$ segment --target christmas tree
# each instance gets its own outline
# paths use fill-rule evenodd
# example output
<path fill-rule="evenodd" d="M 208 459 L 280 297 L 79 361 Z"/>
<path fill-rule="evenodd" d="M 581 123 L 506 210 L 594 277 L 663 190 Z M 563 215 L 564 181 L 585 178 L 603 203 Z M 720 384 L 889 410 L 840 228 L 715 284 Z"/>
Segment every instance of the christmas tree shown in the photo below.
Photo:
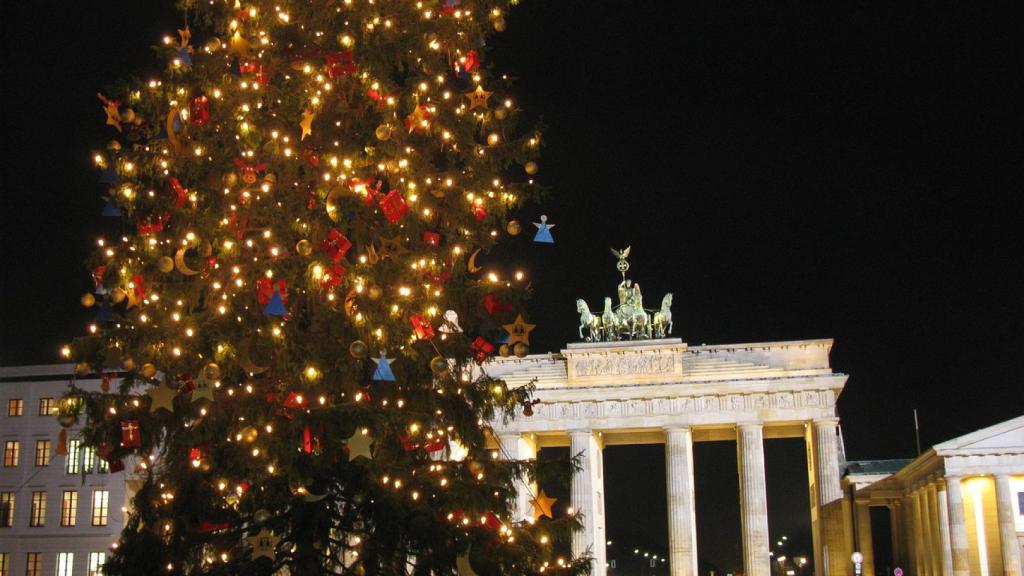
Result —
<path fill-rule="evenodd" d="M 82 438 L 116 469 L 134 470 L 136 489 L 126 527 L 105 569 L 108 574 L 578 574 L 589 570 L 588 558 L 573 558 L 567 550 L 568 535 L 579 523 L 570 515 L 550 520 L 550 499 L 543 498 L 535 516 L 525 520 L 511 516 L 517 483 L 535 478 L 536 464 L 502 459 L 486 423 L 530 410 L 532 390 L 487 377 L 486 360 L 495 353 L 526 355 L 529 331 L 509 337 L 503 326 L 523 326 L 524 281 L 481 274 L 474 257 L 520 229 L 512 210 L 535 197 L 539 131 L 515 127 L 519 113 L 506 78 L 488 69 L 483 46 L 490 33 L 504 29 L 509 1 L 183 0 L 186 25 L 158 47 L 168 66 L 161 78 L 132 82 L 98 95 L 113 139 L 95 158 L 106 193 L 103 213 L 118 230 L 100 240 L 90 267 L 96 288 L 82 303 L 97 310 L 95 323 L 65 351 L 81 374 L 102 372 L 105 391 L 91 394 L 72 386 L 62 404 L 61 423 L 69 427 L 83 417 Z"/>

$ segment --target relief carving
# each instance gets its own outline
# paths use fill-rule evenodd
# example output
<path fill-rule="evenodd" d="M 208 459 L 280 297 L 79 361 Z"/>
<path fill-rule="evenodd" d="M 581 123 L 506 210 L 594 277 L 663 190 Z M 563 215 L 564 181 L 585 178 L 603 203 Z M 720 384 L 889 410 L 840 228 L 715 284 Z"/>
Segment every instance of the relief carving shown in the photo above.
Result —
<path fill-rule="evenodd" d="M 674 371 L 675 363 L 675 356 L 670 354 L 659 354 L 655 355 L 623 355 L 592 358 L 578 358 L 574 364 L 574 375 L 578 377 L 635 375 L 660 374 L 670 374 Z"/>

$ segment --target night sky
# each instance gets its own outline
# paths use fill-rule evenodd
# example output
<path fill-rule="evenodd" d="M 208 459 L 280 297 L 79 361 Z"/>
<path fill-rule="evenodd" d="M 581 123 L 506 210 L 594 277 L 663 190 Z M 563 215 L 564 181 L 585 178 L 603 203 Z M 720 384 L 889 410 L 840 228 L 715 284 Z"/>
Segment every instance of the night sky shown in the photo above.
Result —
<path fill-rule="evenodd" d="M 524 0 L 492 45 L 491 61 L 517 79 L 517 100 L 547 126 L 539 180 L 553 191 L 549 200 L 520 213 L 525 229 L 547 213 L 556 245 L 533 244 L 529 230 L 501 251 L 507 270 L 524 267 L 533 280 L 533 351 L 557 351 L 576 338 L 575 298 L 597 305 L 619 282 L 609 247 L 633 246 L 630 276 L 642 285 L 648 306 L 673 291 L 676 334 L 691 345 L 834 337 L 833 368 L 851 376 L 838 405 L 849 459 L 908 457 L 915 455 L 912 408 L 919 411 L 924 447 L 1024 413 L 1024 387 L 1019 380 L 1021 267 L 1021 43 L 1010 12 L 987 3 L 929 3 L 927 7 L 834 3 L 675 3 L 653 2 Z M 169 0 L 103 2 L 4 2 L 1 7 L 2 35 L 2 264 L 0 280 L 0 365 L 56 362 L 59 344 L 80 333 L 90 316 L 77 302 L 91 284 L 83 263 L 100 224 L 101 189 L 89 155 L 111 138 L 95 93 L 122 78 L 147 75 L 162 66 L 147 48 L 182 24 Z M 607 450 L 609 534 L 615 549 L 640 546 L 660 554 L 667 550 L 662 448 L 650 446 Z M 703 564 L 734 569 L 740 557 L 734 443 L 709 443 L 696 446 L 699 539 Z M 784 534 L 809 543 L 803 446 L 795 441 L 768 442 L 768 483 L 773 539 Z"/>

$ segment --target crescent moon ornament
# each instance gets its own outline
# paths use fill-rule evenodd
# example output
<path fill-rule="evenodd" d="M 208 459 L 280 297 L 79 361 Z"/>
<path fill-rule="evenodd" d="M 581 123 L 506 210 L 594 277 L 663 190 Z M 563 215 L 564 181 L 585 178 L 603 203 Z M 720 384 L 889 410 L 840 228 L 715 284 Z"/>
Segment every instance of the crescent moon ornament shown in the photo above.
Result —
<path fill-rule="evenodd" d="M 357 293 L 354 287 L 347 294 L 342 305 L 347 316 L 352 317 L 356 312 L 358 307 L 357 300 Z"/>
<path fill-rule="evenodd" d="M 174 129 L 174 122 L 177 117 L 179 112 L 176 107 L 171 107 L 166 117 L 165 128 L 169 142 L 173 150 L 176 154 L 181 152 L 181 143 Z"/>
<path fill-rule="evenodd" d="M 332 221 L 338 223 L 341 219 L 341 214 L 338 202 L 342 195 L 342 190 L 339 186 L 329 191 L 325 200 L 326 210 L 327 214 Z"/>
<path fill-rule="evenodd" d="M 469 273 L 475 273 L 481 270 L 482 268 L 476 265 L 476 258 L 481 249 L 478 248 L 472 253 L 467 262 L 467 269 Z"/>
<path fill-rule="evenodd" d="M 239 365 L 248 373 L 253 375 L 262 373 L 267 371 L 270 367 L 262 366 L 257 366 L 252 360 L 250 356 L 251 338 L 246 338 L 239 343 L 237 353 L 237 360 Z"/>
<path fill-rule="evenodd" d="M 185 246 L 176 251 L 174 259 L 175 268 L 182 274 L 188 276 L 196 275 L 200 271 L 189 268 L 184 259 L 184 256 L 187 249 Z"/>
<path fill-rule="evenodd" d="M 466 553 L 458 556 L 456 562 L 457 574 L 460 576 L 478 576 L 476 572 L 473 570 L 469 561 L 469 556 L 470 550 L 467 549 Z"/>

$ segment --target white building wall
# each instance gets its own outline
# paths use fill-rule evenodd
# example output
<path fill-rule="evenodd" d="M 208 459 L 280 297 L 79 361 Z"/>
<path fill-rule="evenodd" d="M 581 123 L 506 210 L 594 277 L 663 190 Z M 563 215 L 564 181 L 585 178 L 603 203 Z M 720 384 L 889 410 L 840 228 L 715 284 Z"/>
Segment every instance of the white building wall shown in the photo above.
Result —
<path fill-rule="evenodd" d="M 67 474 L 66 467 L 68 457 L 56 454 L 60 427 L 54 415 L 39 415 L 41 398 L 53 398 L 55 403 L 66 391 L 73 372 L 72 365 L 49 365 L 45 366 L 0 367 L 0 458 L 7 440 L 20 441 L 20 457 L 17 467 L 0 467 L 0 492 L 15 492 L 14 526 L 0 528 L 0 552 L 8 555 L 9 574 L 25 575 L 28 553 L 40 553 L 42 562 L 40 574 L 51 576 L 57 574 L 57 558 L 60 553 L 73 552 L 72 576 L 86 576 L 90 553 L 101 552 L 109 556 L 111 545 L 116 542 L 124 525 L 125 487 L 125 473 L 97 473 L 98 456 L 91 474 Z M 78 491 L 77 517 L 75 527 L 61 527 L 61 508 L 63 491 Z M 92 526 L 93 494 L 96 490 L 109 490 L 107 526 Z M 45 527 L 29 527 L 34 491 L 46 491 Z M 35 463 L 36 440 L 51 440 L 51 459 L 48 466 L 38 468 Z M 10 399 L 22 399 L 23 415 L 16 417 L 8 416 L 8 404 Z M 100 378 L 77 380 L 78 387 L 89 390 L 99 390 Z M 78 438 L 80 423 L 67 430 L 68 441 Z"/>

